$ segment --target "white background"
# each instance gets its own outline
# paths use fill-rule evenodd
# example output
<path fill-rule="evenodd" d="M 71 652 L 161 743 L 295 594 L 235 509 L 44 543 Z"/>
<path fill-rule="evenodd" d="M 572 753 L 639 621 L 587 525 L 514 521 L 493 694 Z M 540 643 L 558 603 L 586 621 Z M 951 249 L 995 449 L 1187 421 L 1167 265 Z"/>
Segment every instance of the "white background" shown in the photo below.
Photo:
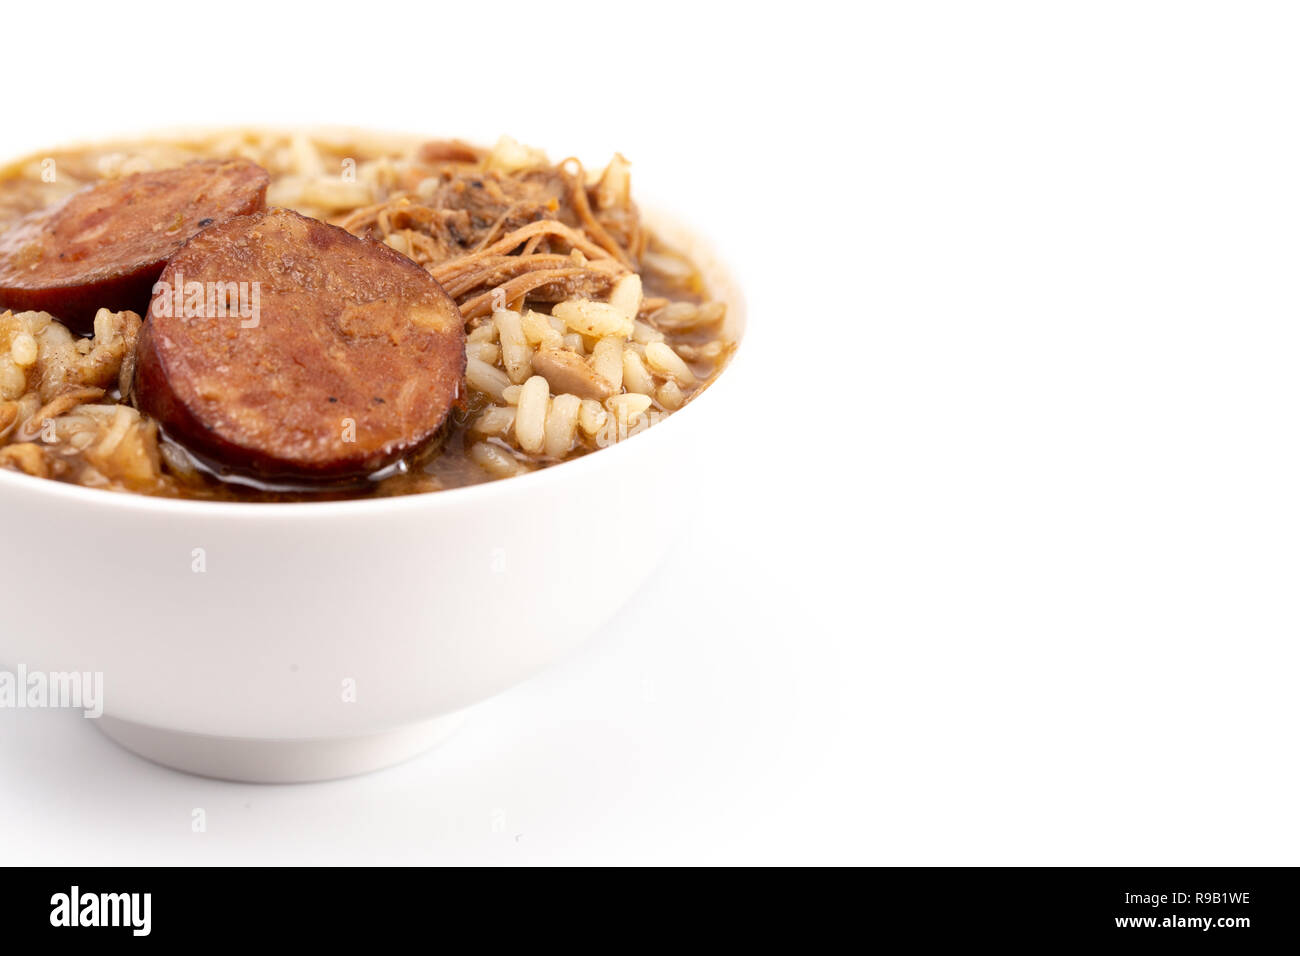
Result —
<path fill-rule="evenodd" d="M 344 123 L 492 140 L 501 133 L 597 164 L 618 148 L 634 161 L 634 185 L 713 237 L 746 282 L 753 330 L 738 377 L 750 406 L 698 468 L 707 488 L 692 533 L 641 595 L 584 652 L 479 708 L 452 741 L 409 764 L 361 779 L 299 787 L 242 786 L 194 779 L 137 761 L 66 712 L 0 713 L 0 861 L 11 863 L 806 863 L 1293 864 L 1298 861 L 1297 646 L 1300 183 L 1300 31 L 1286 4 L 1184 3 L 761 5 L 587 4 L 547 5 L 324 4 L 281 19 L 270 5 L 111 7 L 74 15 L 23 4 L 6 12 L 4 154 L 76 138 L 172 126 L 249 122 Z M 206 809 L 208 832 L 190 832 L 192 809 Z"/>

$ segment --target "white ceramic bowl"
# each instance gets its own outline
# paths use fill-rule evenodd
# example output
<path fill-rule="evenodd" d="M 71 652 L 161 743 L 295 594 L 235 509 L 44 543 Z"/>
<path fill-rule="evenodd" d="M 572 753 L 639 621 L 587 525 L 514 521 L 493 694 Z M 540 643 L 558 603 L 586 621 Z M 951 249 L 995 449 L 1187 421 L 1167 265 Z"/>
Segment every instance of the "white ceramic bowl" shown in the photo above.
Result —
<path fill-rule="evenodd" d="M 515 478 L 437 493 L 368 501 L 278 504 L 198 502 L 103 492 L 0 470 L 0 600 L 0 668 L 48 672 L 102 672 L 104 705 L 99 729 L 142 756 L 186 771 L 231 779 L 273 782 L 317 780 L 363 772 L 400 761 L 441 740 L 459 720 L 459 711 L 528 677 L 593 635 L 639 589 L 679 531 L 693 491 L 681 474 L 708 461 L 739 403 L 730 400 L 736 357 L 704 395 L 653 427 L 584 458 Z M 745 322 L 744 302 L 731 275 L 697 234 L 653 216 L 655 230 L 697 258 L 715 295 L 729 303 L 728 332 L 739 341 Z M 205 571 L 195 572 L 196 549 L 201 549 Z"/>

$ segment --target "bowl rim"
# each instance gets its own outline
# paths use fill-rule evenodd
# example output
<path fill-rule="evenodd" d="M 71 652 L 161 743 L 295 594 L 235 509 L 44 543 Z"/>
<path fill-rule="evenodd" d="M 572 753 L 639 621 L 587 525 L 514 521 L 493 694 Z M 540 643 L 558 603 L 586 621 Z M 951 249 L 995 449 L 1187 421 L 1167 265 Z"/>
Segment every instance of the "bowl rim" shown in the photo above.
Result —
<path fill-rule="evenodd" d="M 583 470 L 614 467 L 629 453 L 622 447 L 634 442 L 664 441 L 661 431 L 667 427 L 671 438 L 683 425 L 675 420 L 684 415 L 697 416 L 689 410 L 703 401 L 715 405 L 723 399 L 711 395 L 727 380 L 726 395 L 734 390 L 735 368 L 749 336 L 749 316 L 743 286 L 730 262 L 719 256 L 710 235 L 652 204 L 641 206 L 646 217 L 667 230 L 690 238 L 692 259 L 705 259 L 711 267 L 704 270 L 725 280 L 729 310 L 735 310 L 735 339 L 730 357 L 703 392 L 656 424 L 608 447 L 520 475 L 437 491 L 380 497 L 319 501 L 261 502 L 176 498 L 88 487 L 0 468 L 0 507 L 14 494 L 43 495 L 73 504 L 132 512 L 151 512 L 162 515 L 272 520 L 317 518 L 322 513 L 356 515 L 449 508 L 516 493 L 531 493 L 556 479 L 556 471 L 577 481 Z M 649 444 L 639 444 L 640 449 L 650 452 Z"/>

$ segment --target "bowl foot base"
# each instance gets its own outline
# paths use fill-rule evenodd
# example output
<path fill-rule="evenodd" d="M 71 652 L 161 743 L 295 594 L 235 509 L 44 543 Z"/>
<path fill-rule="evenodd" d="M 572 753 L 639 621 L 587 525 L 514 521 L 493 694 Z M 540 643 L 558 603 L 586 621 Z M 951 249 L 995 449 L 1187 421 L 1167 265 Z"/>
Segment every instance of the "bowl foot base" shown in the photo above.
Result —
<path fill-rule="evenodd" d="M 254 783 L 293 783 L 328 780 L 360 774 L 398 764 L 442 742 L 460 725 L 464 715 L 457 713 L 379 733 L 352 737 L 299 739 L 265 739 L 211 736 L 175 731 L 104 716 L 94 721 L 107 736 L 125 749 L 163 766 L 206 777 Z"/>

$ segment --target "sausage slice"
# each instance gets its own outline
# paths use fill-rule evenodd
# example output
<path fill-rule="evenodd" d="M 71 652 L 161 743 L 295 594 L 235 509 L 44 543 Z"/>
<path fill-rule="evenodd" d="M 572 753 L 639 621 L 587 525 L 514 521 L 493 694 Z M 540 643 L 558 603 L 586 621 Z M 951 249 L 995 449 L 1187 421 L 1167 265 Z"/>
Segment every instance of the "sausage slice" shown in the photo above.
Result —
<path fill-rule="evenodd" d="M 90 332 L 98 308 L 142 310 L 167 259 L 199 230 L 234 216 L 251 214 L 264 208 L 269 176 L 260 166 L 242 159 L 195 162 L 167 170 L 139 173 L 93 185 L 51 207 L 32 214 L 0 237 L 0 307 L 51 312 L 75 331 Z"/>
<path fill-rule="evenodd" d="M 137 347 L 134 392 L 139 408 L 158 419 L 166 433 L 223 473 L 235 472 L 272 480 L 334 480 L 358 478 L 389 465 L 435 436 L 459 394 L 465 366 L 464 323 L 454 302 L 422 267 L 385 245 L 285 209 L 273 209 L 205 229 L 173 257 L 162 275 Z"/>

